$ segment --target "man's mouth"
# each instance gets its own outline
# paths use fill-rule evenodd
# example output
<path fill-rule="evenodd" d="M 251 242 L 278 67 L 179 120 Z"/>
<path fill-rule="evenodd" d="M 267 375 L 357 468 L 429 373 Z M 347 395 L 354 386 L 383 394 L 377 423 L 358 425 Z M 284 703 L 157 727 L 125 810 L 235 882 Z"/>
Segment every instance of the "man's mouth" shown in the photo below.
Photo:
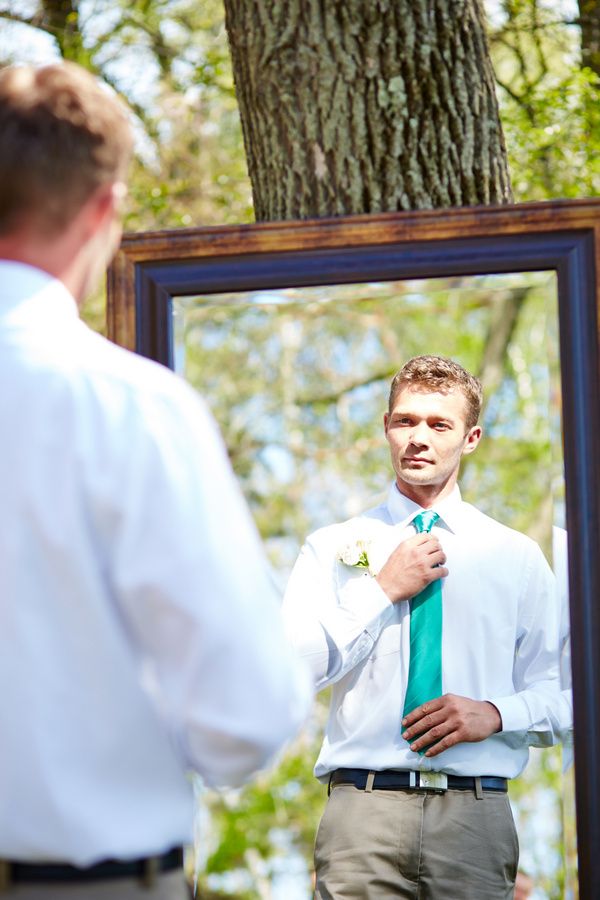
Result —
<path fill-rule="evenodd" d="M 419 463 L 430 464 L 431 461 L 425 458 L 417 457 L 404 457 L 404 462 L 415 463 Z"/>

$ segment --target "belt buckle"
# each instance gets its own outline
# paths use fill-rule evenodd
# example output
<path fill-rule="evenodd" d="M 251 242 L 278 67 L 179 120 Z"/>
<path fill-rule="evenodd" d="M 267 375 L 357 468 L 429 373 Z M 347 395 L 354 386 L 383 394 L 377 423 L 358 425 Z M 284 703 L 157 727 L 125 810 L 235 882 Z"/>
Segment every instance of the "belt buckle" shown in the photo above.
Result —
<path fill-rule="evenodd" d="M 419 788 L 441 793 L 446 791 L 448 787 L 448 778 L 446 774 L 442 772 L 426 771 L 419 771 L 419 782 L 418 786 Z"/>

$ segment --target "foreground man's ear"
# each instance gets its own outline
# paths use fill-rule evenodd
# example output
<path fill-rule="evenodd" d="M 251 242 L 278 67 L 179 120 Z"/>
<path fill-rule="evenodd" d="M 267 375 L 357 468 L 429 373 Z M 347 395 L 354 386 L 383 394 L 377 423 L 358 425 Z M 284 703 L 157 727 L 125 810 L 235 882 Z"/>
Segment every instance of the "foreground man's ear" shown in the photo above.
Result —
<path fill-rule="evenodd" d="M 466 437 L 465 446 L 463 450 L 463 456 L 472 453 L 477 447 L 481 439 L 483 431 L 481 425 L 474 425 L 468 432 Z"/>

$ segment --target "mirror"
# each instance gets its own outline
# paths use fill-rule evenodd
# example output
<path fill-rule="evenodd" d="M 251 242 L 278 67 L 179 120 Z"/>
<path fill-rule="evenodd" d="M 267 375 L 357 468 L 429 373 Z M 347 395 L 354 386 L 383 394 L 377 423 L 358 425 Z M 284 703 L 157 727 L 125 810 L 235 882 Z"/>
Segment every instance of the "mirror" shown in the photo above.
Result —
<path fill-rule="evenodd" d="M 271 289 L 172 298 L 174 366 L 207 400 L 219 425 L 283 590 L 304 537 L 319 527 L 351 517 L 381 500 L 393 476 L 381 423 L 391 379 L 402 361 L 423 352 L 453 357 L 483 378 L 486 400 L 482 420 L 486 437 L 476 453 L 463 461 L 461 487 L 464 498 L 495 518 L 535 538 L 553 565 L 552 525 L 565 526 L 558 339 L 558 293 L 554 271 Z M 573 880 L 574 871 L 568 830 L 563 836 L 562 812 L 567 792 L 561 774 L 561 751 L 534 751 L 526 773 L 512 784 L 512 801 L 522 843 L 521 866 L 532 878 L 540 896 L 553 897 L 555 886 Z M 307 784 L 298 783 L 298 796 L 285 804 L 292 850 L 297 852 L 295 892 L 308 897 L 309 869 L 301 851 L 310 854 L 292 827 L 306 801 Z M 277 884 L 275 871 L 268 876 Z"/>
<path fill-rule="evenodd" d="M 424 350 L 456 356 L 475 372 L 483 366 L 488 332 L 502 344 L 512 308 L 518 307 L 507 378 L 490 366 L 487 378 L 490 400 L 485 414 L 488 436 L 463 473 L 463 491 L 494 516 L 522 530 L 538 529 L 535 535 L 550 557 L 552 520 L 568 526 L 577 762 L 579 897 L 600 896 L 600 864 L 593 845 L 600 837 L 600 799 L 595 748 L 600 739 L 600 717 L 595 695 L 600 666 L 598 539 L 600 528 L 598 435 L 599 431 L 596 256 L 599 202 L 581 201 L 486 209 L 414 213 L 127 236 L 109 275 L 109 334 L 117 341 L 176 368 L 211 397 L 211 385 L 217 385 L 215 411 L 234 450 L 233 458 L 283 581 L 301 538 L 324 520 L 335 521 L 368 504 L 390 476 L 379 421 L 395 362 Z M 529 868 L 554 866 L 551 834 L 544 831 L 542 853 L 533 850 Z M 562 395 L 566 483 L 563 491 L 560 440 Z M 505 477 L 520 486 L 506 495 L 498 489 Z M 521 464 L 524 458 L 536 459 L 532 477 Z M 538 836 L 540 815 L 547 798 L 535 800 Z M 280 497 L 263 516 L 264 497 Z M 319 502 L 303 500 L 306 485 Z M 527 827 L 527 804 L 523 804 L 521 829 Z M 530 844 L 527 836 L 522 843 L 523 863 Z M 251 384 L 262 384 L 259 400 Z"/>

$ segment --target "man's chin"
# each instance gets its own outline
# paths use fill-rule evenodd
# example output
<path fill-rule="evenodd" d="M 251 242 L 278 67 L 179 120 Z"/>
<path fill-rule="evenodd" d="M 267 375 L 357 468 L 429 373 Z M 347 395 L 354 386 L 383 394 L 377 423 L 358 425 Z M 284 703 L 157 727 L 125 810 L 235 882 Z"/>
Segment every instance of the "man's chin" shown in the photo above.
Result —
<path fill-rule="evenodd" d="M 402 470 L 399 476 L 400 479 L 408 484 L 420 485 L 427 486 L 425 485 L 435 484 L 437 480 L 432 472 L 424 468 L 420 469 Z"/>
<path fill-rule="evenodd" d="M 433 478 L 437 472 L 437 468 L 430 463 L 422 461 L 408 461 L 400 464 L 400 473 L 402 477 Z"/>

